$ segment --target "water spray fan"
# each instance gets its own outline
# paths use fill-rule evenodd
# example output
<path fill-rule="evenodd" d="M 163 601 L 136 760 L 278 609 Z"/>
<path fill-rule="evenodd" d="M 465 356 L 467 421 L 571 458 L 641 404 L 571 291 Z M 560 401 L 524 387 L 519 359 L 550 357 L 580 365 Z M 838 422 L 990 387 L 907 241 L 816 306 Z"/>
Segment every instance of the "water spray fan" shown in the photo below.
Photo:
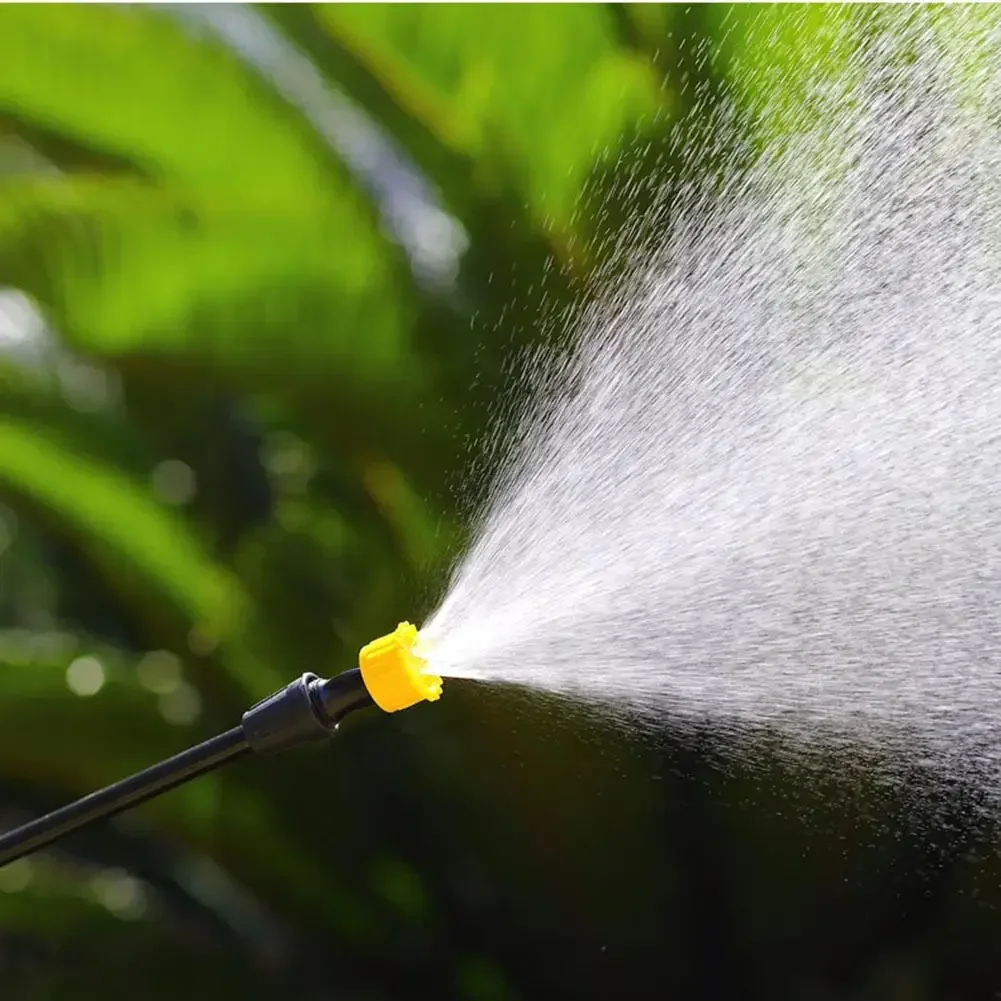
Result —
<path fill-rule="evenodd" d="M 396 630 L 367 644 L 359 653 L 359 666 L 327 680 L 307 673 L 247 710 L 237 726 L 127 778 L 106 787 L 0 836 L 0 867 L 44 847 L 94 821 L 108 818 L 251 752 L 268 753 L 329 737 L 347 715 L 359 709 L 375 706 L 385 712 L 394 712 L 441 697 L 442 682 L 417 651 L 419 636 L 417 628 L 404 621 Z"/>

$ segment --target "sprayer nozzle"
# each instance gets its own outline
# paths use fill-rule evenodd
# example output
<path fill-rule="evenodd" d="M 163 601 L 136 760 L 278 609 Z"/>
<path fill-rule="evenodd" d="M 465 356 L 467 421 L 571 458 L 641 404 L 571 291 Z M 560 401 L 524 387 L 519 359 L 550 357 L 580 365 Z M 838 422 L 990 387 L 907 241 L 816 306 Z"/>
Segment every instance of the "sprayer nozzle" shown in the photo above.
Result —
<path fill-rule="evenodd" d="M 376 705 L 387 713 L 407 708 L 423 700 L 436 701 L 441 695 L 442 679 L 430 671 L 426 660 L 419 656 L 414 649 L 418 639 L 418 629 L 405 621 L 392 633 L 381 637 L 364 646 L 359 654 L 359 667 L 365 686 Z"/>

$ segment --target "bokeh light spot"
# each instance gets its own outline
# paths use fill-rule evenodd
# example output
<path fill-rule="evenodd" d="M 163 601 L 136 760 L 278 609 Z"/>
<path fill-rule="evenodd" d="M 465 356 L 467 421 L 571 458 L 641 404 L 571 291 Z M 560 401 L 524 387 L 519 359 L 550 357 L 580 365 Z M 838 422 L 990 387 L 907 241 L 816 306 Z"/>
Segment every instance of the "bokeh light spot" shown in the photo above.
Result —
<path fill-rule="evenodd" d="M 187 464 L 179 460 L 169 459 L 157 464 L 151 475 L 152 489 L 159 499 L 165 503 L 175 506 L 181 506 L 190 502 L 194 497 L 196 490 L 196 480 L 194 472 Z"/>
<path fill-rule="evenodd" d="M 141 685 L 151 692 L 158 695 L 166 695 L 176 690 L 182 682 L 182 664 L 179 658 L 169 651 L 157 650 L 146 654 L 137 664 L 137 676 Z"/>
<path fill-rule="evenodd" d="M 99 903 L 116 916 L 128 920 L 138 920 L 145 914 L 147 905 L 146 894 L 142 883 L 121 869 L 107 869 L 93 877 L 90 884 L 92 892 Z"/>
<path fill-rule="evenodd" d="M 105 675 L 103 666 L 99 660 L 92 656 L 82 656 L 73 660 L 66 671 L 66 683 L 70 690 L 75 694 L 82 697 L 92 696 L 98 693 L 104 685 Z"/>
<path fill-rule="evenodd" d="M 196 721 L 202 712 L 202 702 L 201 697 L 197 689 L 189 683 L 182 681 L 175 689 L 168 693 L 160 696 L 159 703 L 160 713 L 167 722 L 176 725 L 190 725 Z"/>
<path fill-rule="evenodd" d="M 19 859 L 0 868 L 0 892 L 9 893 L 15 893 L 27 889 L 34 877 L 34 868 L 31 859 Z"/>

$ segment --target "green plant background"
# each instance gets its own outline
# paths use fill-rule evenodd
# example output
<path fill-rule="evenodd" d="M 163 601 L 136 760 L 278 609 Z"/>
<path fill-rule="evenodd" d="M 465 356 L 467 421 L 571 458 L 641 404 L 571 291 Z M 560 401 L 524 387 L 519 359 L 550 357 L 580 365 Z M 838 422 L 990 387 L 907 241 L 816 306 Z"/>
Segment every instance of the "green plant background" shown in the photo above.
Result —
<path fill-rule="evenodd" d="M 760 137 L 779 127 L 754 80 L 790 96 L 817 60 L 835 68 L 856 40 L 844 7 L 306 5 L 245 8 L 4 6 L 0 19 L 0 825 L 12 825 L 231 725 L 247 705 L 307 669 L 326 675 L 352 666 L 358 646 L 406 618 L 421 621 L 441 594 L 500 449 L 488 447 L 491 419 L 518 406 L 514 360 L 538 346 L 565 346 L 564 310 L 590 296 L 616 234 L 655 184 L 677 180 L 668 136 L 731 84 Z M 931 827 L 893 791 L 871 790 L 859 775 L 797 775 L 768 756 L 721 772 L 704 746 L 666 734 L 637 741 L 536 699 L 454 683 L 443 702 L 405 715 L 353 720 L 329 747 L 236 764 L 0 874 L 0 997 L 7 999 L 502 999 L 572 997 L 951 998 L 996 996 L 998 865 L 989 835 L 962 825 L 964 802 L 945 804 L 961 833 Z M 703 66 L 692 55 L 708 40 L 720 57 Z M 771 73 L 737 74 L 749 59 Z"/>

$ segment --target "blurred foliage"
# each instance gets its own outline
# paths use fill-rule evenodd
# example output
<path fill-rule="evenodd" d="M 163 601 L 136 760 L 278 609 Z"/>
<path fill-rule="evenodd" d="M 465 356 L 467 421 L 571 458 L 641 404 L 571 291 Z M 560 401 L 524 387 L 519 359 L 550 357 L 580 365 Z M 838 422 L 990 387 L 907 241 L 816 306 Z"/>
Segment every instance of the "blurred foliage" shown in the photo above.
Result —
<path fill-rule="evenodd" d="M 249 703 L 306 669 L 327 675 L 352 665 L 359 645 L 405 618 L 420 620 L 439 597 L 499 450 L 491 418 L 518 405 L 520 353 L 566 340 L 559 318 L 595 286 L 616 236 L 681 165 L 670 157 L 672 130 L 695 127 L 730 83 L 759 136 L 774 130 L 775 91 L 793 101 L 811 62 L 843 60 L 853 44 L 842 9 L 612 5 L 302 5 L 246 7 L 4 6 L 0 28 L 0 825 L 11 825 L 231 725 Z M 962 898 L 998 899 L 997 860 L 968 837 L 900 848 L 914 819 L 880 793 L 813 786 L 762 757 L 755 770 L 714 771 L 704 749 L 664 739 L 635 745 L 540 702 L 455 685 L 440 707 L 350 723 L 329 748 L 235 765 L 0 873 L 0 996 L 13 1001 L 58 998 L 461 998 L 474 1001 L 567 996 L 906 998 L 991 996 L 998 921 Z"/>

